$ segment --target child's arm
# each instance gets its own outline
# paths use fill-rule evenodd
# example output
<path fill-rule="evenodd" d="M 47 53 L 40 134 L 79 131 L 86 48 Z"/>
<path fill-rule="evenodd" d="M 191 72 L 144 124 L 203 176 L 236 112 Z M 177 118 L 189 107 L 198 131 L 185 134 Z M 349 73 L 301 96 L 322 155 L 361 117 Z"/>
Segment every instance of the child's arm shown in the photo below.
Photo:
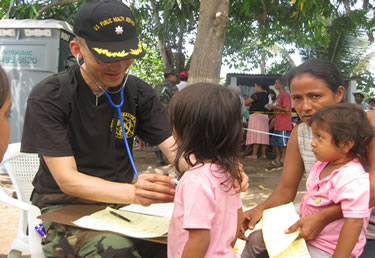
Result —
<path fill-rule="evenodd" d="M 204 257 L 208 249 L 210 241 L 210 230 L 204 229 L 188 229 L 189 233 L 189 238 L 185 246 L 183 251 L 182 258 L 188 258 L 192 257 L 197 258 Z"/>
<path fill-rule="evenodd" d="M 343 227 L 341 231 L 336 249 L 333 255 L 333 258 L 349 257 L 353 249 L 359 238 L 363 225 L 363 220 L 362 218 L 358 219 L 354 218 L 345 218 Z"/>
<path fill-rule="evenodd" d="M 238 222 L 237 226 L 236 235 L 234 239 L 231 244 L 233 248 L 235 245 L 236 241 L 239 236 L 241 227 L 242 226 L 243 218 L 243 214 L 242 207 L 238 209 L 238 213 L 237 218 L 238 216 Z"/>

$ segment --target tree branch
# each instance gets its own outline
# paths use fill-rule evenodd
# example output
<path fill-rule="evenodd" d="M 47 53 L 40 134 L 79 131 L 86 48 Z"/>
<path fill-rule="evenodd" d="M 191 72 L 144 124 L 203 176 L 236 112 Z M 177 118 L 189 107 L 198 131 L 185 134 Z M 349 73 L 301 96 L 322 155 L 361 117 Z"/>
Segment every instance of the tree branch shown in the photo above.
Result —
<path fill-rule="evenodd" d="M 153 12 L 153 16 L 155 23 L 155 27 L 158 28 L 159 28 L 158 35 L 158 45 L 161 57 L 162 57 L 164 64 L 164 68 L 171 68 L 171 63 L 168 58 L 166 43 L 165 36 L 160 35 L 165 33 L 164 29 L 162 33 L 160 31 L 164 26 L 165 25 L 161 24 L 160 18 L 158 12 L 158 11 L 155 0 L 150 0 L 150 3 L 152 7 Z"/>
<path fill-rule="evenodd" d="M 58 5 L 62 5 L 71 4 L 77 2 L 81 3 L 84 1 L 82 0 L 59 0 L 61 1 L 54 2 L 45 6 L 38 11 L 36 15 L 35 15 L 33 19 L 40 19 L 42 15 L 46 10 L 56 6 Z"/>
<path fill-rule="evenodd" d="M 264 11 L 261 17 L 262 17 L 263 20 L 266 20 L 267 16 L 267 7 L 264 1 L 265 0 L 261 0 L 261 3 Z"/>
<path fill-rule="evenodd" d="M 348 0 L 344 0 L 346 1 L 343 1 L 345 8 L 346 12 L 346 16 L 349 17 L 351 13 L 350 4 Z"/>

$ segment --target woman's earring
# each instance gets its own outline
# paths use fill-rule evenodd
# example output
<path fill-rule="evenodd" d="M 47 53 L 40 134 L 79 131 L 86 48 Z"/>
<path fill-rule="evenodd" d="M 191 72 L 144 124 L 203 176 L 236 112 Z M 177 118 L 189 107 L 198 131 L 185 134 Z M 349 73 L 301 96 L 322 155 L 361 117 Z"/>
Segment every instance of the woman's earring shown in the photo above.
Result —
<path fill-rule="evenodd" d="M 77 64 L 80 65 L 80 59 L 79 58 L 80 54 L 78 52 L 78 55 L 76 57 Z"/>

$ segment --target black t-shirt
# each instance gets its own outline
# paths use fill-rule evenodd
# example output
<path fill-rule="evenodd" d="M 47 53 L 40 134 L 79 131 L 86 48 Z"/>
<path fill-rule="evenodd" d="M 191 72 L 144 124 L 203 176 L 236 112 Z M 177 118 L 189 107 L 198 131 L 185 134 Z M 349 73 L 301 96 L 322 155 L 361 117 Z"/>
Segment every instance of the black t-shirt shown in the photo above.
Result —
<path fill-rule="evenodd" d="M 250 108 L 250 112 L 253 111 L 266 111 L 265 105 L 269 103 L 269 101 L 268 94 L 265 92 L 257 92 L 250 96 L 254 101 L 251 104 Z"/>
<path fill-rule="evenodd" d="M 85 82 L 77 65 L 64 72 L 68 75 L 70 85 L 60 85 L 57 75 L 53 75 L 40 82 L 32 89 L 27 102 L 21 148 L 21 152 L 30 152 L 52 157 L 74 156 L 77 164 L 78 171 L 115 182 L 131 182 L 134 174 L 126 149 L 122 134 L 121 126 L 117 111 L 110 103 L 104 94 L 98 97 L 98 101 L 96 106 L 96 96 Z M 160 102 L 152 87 L 136 77 L 130 75 L 124 90 L 124 103 L 121 108 L 126 134 L 130 149 L 132 149 L 135 134 L 152 145 L 158 145 L 170 136 L 171 132 L 166 111 Z M 52 203 L 63 203 L 75 202 L 73 197 L 67 196 L 61 191 L 42 157 L 40 167 L 33 181 L 35 192 L 39 195 L 54 194 L 58 200 L 45 201 Z M 120 93 L 109 94 L 116 105 L 121 102 Z M 120 89 L 122 85 L 111 90 L 114 91 Z"/>

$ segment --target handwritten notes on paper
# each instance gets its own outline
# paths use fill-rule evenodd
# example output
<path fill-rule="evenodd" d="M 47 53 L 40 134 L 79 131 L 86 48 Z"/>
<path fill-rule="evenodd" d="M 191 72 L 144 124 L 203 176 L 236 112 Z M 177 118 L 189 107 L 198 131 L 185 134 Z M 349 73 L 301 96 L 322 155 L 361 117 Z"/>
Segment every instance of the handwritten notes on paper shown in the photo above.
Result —
<path fill-rule="evenodd" d="M 262 226 L 263 236 L 268 253 L 270 257 L 277 258 L 293 257 L 306 258 L 310 258 L 310 256 L 304 239 L 300 239 L 296 240 L 299 234 L 299 230 L 293 233 L 287 234 L 284 233 L 285 230 L 299 219 L 299 217 L 292 202 L 287 204 L 264 210 L 263 215 L 263 224 Z"/>
<path fill-rule="evenodd" d="M 167 235 L 170 219 L 165 217 L 147 215 L 131 212 L 119 210 L 115 210 L 109 207 L 107 208 L 92 214 L 89 216 L 85 216 L 73 222 L 77 226 L 96 230 L 117 232 L 118 233 L 132 237 L 139 238 L 152 238 L 159 237 Z M 111 214 L 110 215 L 110 210 L 114 211 L 119 214 L 131 220 L 131 222 L 128 222 Z"/>

